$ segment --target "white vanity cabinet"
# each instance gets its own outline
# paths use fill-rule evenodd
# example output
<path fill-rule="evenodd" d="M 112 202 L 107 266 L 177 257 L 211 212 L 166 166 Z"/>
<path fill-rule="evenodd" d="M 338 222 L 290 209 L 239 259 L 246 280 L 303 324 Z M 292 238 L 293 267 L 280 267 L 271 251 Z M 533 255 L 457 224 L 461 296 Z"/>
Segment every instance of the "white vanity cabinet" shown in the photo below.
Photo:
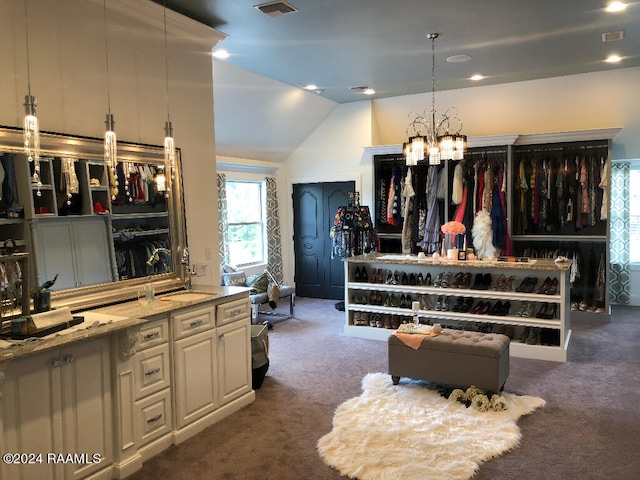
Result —
<path fill-rule="evenodd" d="M 3 453 L 41 454 L 41 461 L 36 457 L 32 457 L 33 464 L 2 464 L 2 480 L 19 479 L 78 479 L 93 475 L 97 478 L 111 478 L 111 464 L 113 460 L 113 447 L 111 386 L 109 341 L 107 337 L 89 340 L 30 356 L 3 364 L 4 381 L 2 387 L 3 394 L 0 404 L 3 435 L 0 444 Z M 83 459 L 82 463 L 75 462 L 65 463 L 46 458 L 49 453 L 63 455 L 68 453 L 76 454 Z"/>
<path fill-rule="evenodd" d="M 218 373 L 219 399 L 220 405 L 226 404 L 251 390 L 251 357 L 250 304 L 246 299 L 241 301 L 228 302 L 217 307 Z"/>

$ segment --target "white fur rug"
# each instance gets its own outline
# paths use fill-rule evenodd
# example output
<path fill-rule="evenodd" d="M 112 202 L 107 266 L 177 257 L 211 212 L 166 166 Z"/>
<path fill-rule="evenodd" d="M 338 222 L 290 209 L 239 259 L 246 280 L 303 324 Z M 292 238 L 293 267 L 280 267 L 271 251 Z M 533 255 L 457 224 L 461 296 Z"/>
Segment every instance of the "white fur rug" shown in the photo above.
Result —
<path fill-rule="evenodd" d="M 412 479 L 463 480 L 471 478 L 482 463 L 517 446 L 521 437 L 516 421 L 520 416 L 528 414 L 546 404 L 541 398 L 502 393 L 508 408 L 504 411 L 480 412 L 459 402 L 446 399 L 423 383 L 403 380 L 395 387 L 388 374 L 374 373 L 365 376 L 362 382 L 363 394 L 344 402 L 335 412 L 332 431 L 318 440 L 318 450 L 324 461 L 344 475 L 361 480 L 408 480 Z"/>

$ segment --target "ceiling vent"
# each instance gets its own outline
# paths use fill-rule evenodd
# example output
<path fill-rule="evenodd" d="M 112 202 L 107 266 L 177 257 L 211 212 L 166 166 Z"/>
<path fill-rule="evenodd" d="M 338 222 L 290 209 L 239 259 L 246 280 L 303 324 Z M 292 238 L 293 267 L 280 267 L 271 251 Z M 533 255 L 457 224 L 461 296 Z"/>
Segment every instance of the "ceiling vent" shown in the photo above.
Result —
<path fill-rule="evenodd" d="M 624 36 L 624 31 L 618 31 L 614 32 L 602 33 L 602 42 L 609 42 L 622 40 Z"/>
<path fill-rule="evenodd" d="M 281 0 L 280 1 L 270 2 L 253 6 L 270 17 L 274 17 L 282 15 L 289 13 L 297 12 L 299 10 L 297 8 L 285 1 Z"/>

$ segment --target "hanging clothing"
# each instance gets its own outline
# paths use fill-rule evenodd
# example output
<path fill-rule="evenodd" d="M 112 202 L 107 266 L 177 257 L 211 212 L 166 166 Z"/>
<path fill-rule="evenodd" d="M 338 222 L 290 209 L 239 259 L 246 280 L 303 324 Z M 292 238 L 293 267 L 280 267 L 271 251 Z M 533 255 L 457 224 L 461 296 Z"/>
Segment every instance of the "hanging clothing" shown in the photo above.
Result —
<path fill-rule="evenodd" d="M 437 196 L 435 193 L 437 189 L 438 173 L 436 166 L 430 165 L 428 173 L 428 187 L 430 194 L 428 200 L 426 224 L 422 245 L 422 249 L 428 253 L 432 253 L 438 250 L 441 237 L 440 226 L 441 228 L 439 209 Z"/>
<path fill-rule="evenodd" d="M 456 205 L 460 205 L 463 200 L 463 169 L 460 162 L 454 167 L 454 172 L 452 190 L 452 203 Z"/>
<path fill-rule="evenodd" d="M 601 163 L 602 163 L 599 187 L 602 191 L 602 203 L 600 213 L 600 220 L 607 220 L 608 216 L 609 182 L 609 171 L 610 169 L 609 162 L 601 158 Z"/>
<path fill-rule="evenodd" d="M 404 182 L 402 194 L 403 203 L 402 222 L 402 253 L 411 253 L 412 229 L 413 223 L 412 219 L 413 203 L 415 195 L 415 191 L 413 187 L 412 174 L 411 166 L 409 167 Z"/>

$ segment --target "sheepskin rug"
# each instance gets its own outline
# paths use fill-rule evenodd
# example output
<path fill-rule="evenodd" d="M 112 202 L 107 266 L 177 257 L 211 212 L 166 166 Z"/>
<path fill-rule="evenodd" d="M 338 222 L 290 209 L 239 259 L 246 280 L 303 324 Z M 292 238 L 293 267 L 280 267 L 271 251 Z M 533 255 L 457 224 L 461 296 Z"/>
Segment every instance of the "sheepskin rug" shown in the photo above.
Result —
<path fill-rule="evenodd" d="M 546 403 L 541 398 L 502 393 L 508 409 L 504 411 L 480 412 L 459 402 L 443 398 L 429 383 L 409 381 L 403 378 L 398 386 L 393 386 L 390 375 L 370 372 L 362 381 L 363 393 L 341 404 L 335 412 L 332 431 L 318 441 L 318 450 L 325 463 L 336 469 L 343 475 L 361 480 L 413 479 L 464 480 L 472 477 L 481 463 L 517 446 L 522 436 L 516 422 L 520 416 L 528 414 Z"/>

